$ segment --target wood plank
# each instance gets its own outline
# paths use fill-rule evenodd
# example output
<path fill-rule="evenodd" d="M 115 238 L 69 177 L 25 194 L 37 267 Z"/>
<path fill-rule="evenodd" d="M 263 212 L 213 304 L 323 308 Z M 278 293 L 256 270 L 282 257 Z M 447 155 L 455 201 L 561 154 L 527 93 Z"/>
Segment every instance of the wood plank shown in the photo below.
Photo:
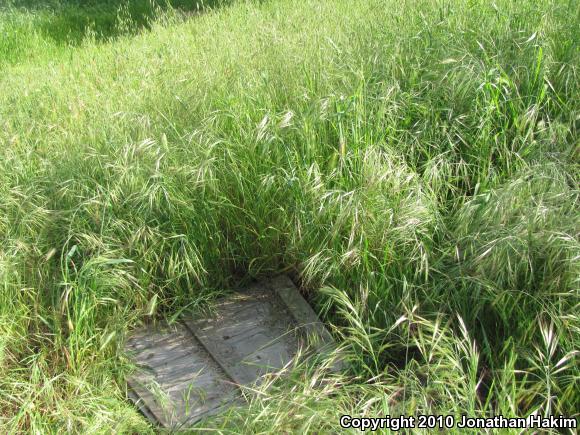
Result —
<path fill-rule="evenodd" d="M 332 343 L 333 339 L 331 335 L 318 318 L 315 312 L 300 294 L 292 281 L 287 276 L 283 275 L 275 278 L 269 281 L 269 287 L 281 298 L 292 315 L 296 323 L 309 335 L 317 337 L 322 340 L 322 344 Z"/>
<path fill-rule="evenodd" d="M 231 303 L 217 304 L 213 317 L 201 319 L 186 319 L 185 323 L 229 376 L 241 385 L 247 385 L 258 381 L 261 375 L 273 369 L 277 369 L 288 363 L 296 353 L 298 346 L 296 338 L 291 332 L 297 326 L 284 305 L 267 286 L 256 286 L 245 292 L 232 296 L 229 301 L 235 301 L 235 305 Z"/>
<path fill-rule="evenodd" d="M 277 371 L 292 361 L 304 344 L 314 344 L 314 348 L 318 350 L 333 342 L 332 336 L 320 322 L 312 309 L 287 277 L 276 277 L 250 286 L 216 301 L 211 312 L 181 319 L 181 323 L 171 328 L 165 326 L 144 328 L 134 333 L 126 347 L 132 355 L 133 360 L 140 368 L 128 381 L 130 398 L 150 420 L 168 428 L 178 428 L 191 425 L 206 416 L 219 412 L 237 403 L 241 403 L 239 386 L 260 383 L 263 375 Z"/>
<path fill-rule="evenodd" d="M 270 280 L 269 285 L 285 303 L 296 322 L 310 337 L 309 344 L 313 345 L 320 354 L 326 354 L 335 350 L 335 343 L 334 339 L 328 330 L 320 320 L 312 308 L 300 294 L 298 290 L 290 278 L 285 275 L 280 275 Z M 339 372 L 345 369 L 346 364 L 342 356 L 338 353 L 335 357 L 330 369 L 334 372 Z"/>
<path fill-rule="evenodd" d="M 228 377 L 182 324 L 173 328 L 147 329 L 143 333 L 133 336 L 127 344 L 127 348 L 132 350 L 133 361 L 142 368 L 127 380 L 134 400 L 145 415 L 149 418 L 168 428 L 174 428 L 185 424 L 189 425 L 208 415 L 216 412 L 239 397 L 239 392 Z"/>

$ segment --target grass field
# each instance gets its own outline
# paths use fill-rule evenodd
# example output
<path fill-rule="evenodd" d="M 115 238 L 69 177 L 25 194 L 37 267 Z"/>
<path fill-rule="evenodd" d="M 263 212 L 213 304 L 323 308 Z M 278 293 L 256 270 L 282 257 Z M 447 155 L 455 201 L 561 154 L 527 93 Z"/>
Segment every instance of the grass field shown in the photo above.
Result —
<path fill-rule="evenodd" d="M 131 369 L 121 350 L 127 333 L 145 319 L 169 317 L 200 307 L 237 282 L 296 269 L 307 297 L 336 335 L 351 368 L 339 376 L 300 362 L 287 379 L 248 394 L 249 405 L 199 425 L 226 433 L 336 432 L 340 415 L 367 416 L 437 414 L 488 416 L 577 415 L 580 408 L 579 332 L 580 246 L 579 180 L 580 74 L 580 8 L 577 0 L 459 0 L 293 0 L 153 3 L 145 0 L 92 2 L 16 0 L 0 5 L 0 432 L 51 433 L 155 432 L 126 399 L 124 376 Z"/>

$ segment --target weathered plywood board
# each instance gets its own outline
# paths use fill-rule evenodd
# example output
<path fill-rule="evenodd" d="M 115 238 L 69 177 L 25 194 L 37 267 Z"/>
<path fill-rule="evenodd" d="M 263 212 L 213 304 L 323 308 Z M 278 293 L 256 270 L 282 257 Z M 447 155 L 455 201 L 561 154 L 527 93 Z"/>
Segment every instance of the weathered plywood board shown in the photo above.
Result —
<path fill-rule="evenodd" d="M 219 366 L 183 325 L 178 324 L 174 327 L 165 327 L 158 329 L 147 328 L 132 336 L 127 344 L 127 349 L 140 369 L 135 375 L 128 379 L 128 385 L 131 391 L 132 398 L 147 417 L 166 427 L 174 427 L 191 424 L 204 417 L 219 411 L 221 407 L 234 400 L 238 392 L 235 386 Z"/>
<path fill-rule="evenodd" d="M 174 327 L 145 328 L 135 333 L 127 343 L 127 349 L 140 369 L 128 380 L 130 397 L 150 420 L 163 426 L 170 428 L 190 425 L 205 417 L 229 407 L 241 397 L 239 387 L 259 383 L 263 375 L 279 370 L 292 361 L 300 349 L 307 341 L 319 347 L 332 342 L 332 337 L 300 294 L 290 279 L 286 277 L 276 277 L 250 286 L 216 302 L 210 314 L 185 317 Z"/>
<path fill-rule="evenodd" d="M 217 362 L 219 360 L 227 374 L 238 384 L 246 385 L 257 381 L 262 374 L 279 369 L 292 360 L 298 348 L 298 342 L 295 329 L 297 325 L 285 305 L 269 287 L 263 284 L 253 287 L 218 303 L 212 316 L 201 319 L 189 319 L 184 322 Z"/>

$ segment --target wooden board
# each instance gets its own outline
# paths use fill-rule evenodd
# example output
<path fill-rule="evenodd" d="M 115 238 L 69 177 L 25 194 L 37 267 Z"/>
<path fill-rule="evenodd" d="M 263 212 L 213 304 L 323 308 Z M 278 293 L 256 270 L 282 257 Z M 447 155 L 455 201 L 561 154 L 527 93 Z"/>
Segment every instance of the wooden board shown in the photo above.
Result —
<path fill-rule="evenodd" d="M 217 301 L 209 314 L 185 317 L 174 327 L 144 328 L 132 335 L 127 344 L 127 349 L 139 369 L 128 380 L 130 398 L 151 421 L 168 428 L 175 428 L 191 425 L 203 418 L 223 410 L 241 400 L 239 387 L 259 383 L 263 375 L 277 371 L 291 362 L 302 346 L 309 344 L 318 349 L 333 342 L 331 336 L 289 278 L 282 276 L 252 285 L 243 290 Z"/>
<path fill-rule="evenodd" d="M 188 319 L 185 323 L 196 337 L 236 383 L 246 385 L 257 381 L 262 374 L 281 368 L 291 360 L 298 348 L 298 341 L 295 333 L 296 325 L 285 305 L 268 286 L 255 286 L 242 293 L 233 296 L 220 302 L 215 308 L 215 312 L 211 317 L 200 319 Z"/>
<path fill-rule="evenodd" d="M 173 428 L 194 423 L 204 417 L 215 413 L 237 397 L 237 389 L 219 366 L 183 325 L 156 329 L 147 328 L 133 335 L 127 343 L 127 348 L 140 370 L 128 380 L 131 398 L 149 419 L 164 426 Z"/>

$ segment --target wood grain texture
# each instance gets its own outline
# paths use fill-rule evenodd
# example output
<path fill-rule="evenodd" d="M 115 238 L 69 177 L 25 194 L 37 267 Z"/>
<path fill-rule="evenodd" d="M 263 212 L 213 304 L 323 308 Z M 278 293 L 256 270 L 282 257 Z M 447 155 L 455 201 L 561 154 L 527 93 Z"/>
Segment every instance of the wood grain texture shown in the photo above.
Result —
<path fill-rule="evenodd" d="M 211 317 L 200 319 L 186 319 L 185 323 L 213 357 L 220 363 L 228 375 L 238 384 L 245 385 L 258 381 L 261 375 L 281 368 L 292 360 L 298 349 L 299 343 L 295 333 L 297 325 L 285 305 L 271 289 L 269 285 L 263 284 L 249 289 L 232 297 L 220 304 L 216 304 L 215 311 Z"/>
<path fill-rule="evenodd" d="M 238 392 L 229 378 L 183 325 L 179 324 L 173 327 L 164 326 L 158 329 L 148 328 L 134 335 L 127 343 L 127 350 L 131 353 L 133 360 L 140 369 L 127 381 L 138 406 L 147 417 L 166 427 L 173 428 L 194 423 L 200 419 L 216 412 L 223 406 L 234 400 Z"/>
<path fill-rule="evenodd" d="M 332 337 L 289 278 L 283 276 L 253 284 L 242 290 L 216 301 L 209 314 L 185 317 L 175 326 L 146 327 L 135 332 L 127 342 L 126 349 L 139 369 L 128 379 L 129 397 L 152 422 L 168 428 L 188 427 L 203 418 L 226 409 L 234 404 L 242 403 L 239 386 L 260 383 L 263 374 L 275 372 L 291 362 L 302 346 L 312 343 L 317 351 L 324 345 L 333 343 Z"/>

